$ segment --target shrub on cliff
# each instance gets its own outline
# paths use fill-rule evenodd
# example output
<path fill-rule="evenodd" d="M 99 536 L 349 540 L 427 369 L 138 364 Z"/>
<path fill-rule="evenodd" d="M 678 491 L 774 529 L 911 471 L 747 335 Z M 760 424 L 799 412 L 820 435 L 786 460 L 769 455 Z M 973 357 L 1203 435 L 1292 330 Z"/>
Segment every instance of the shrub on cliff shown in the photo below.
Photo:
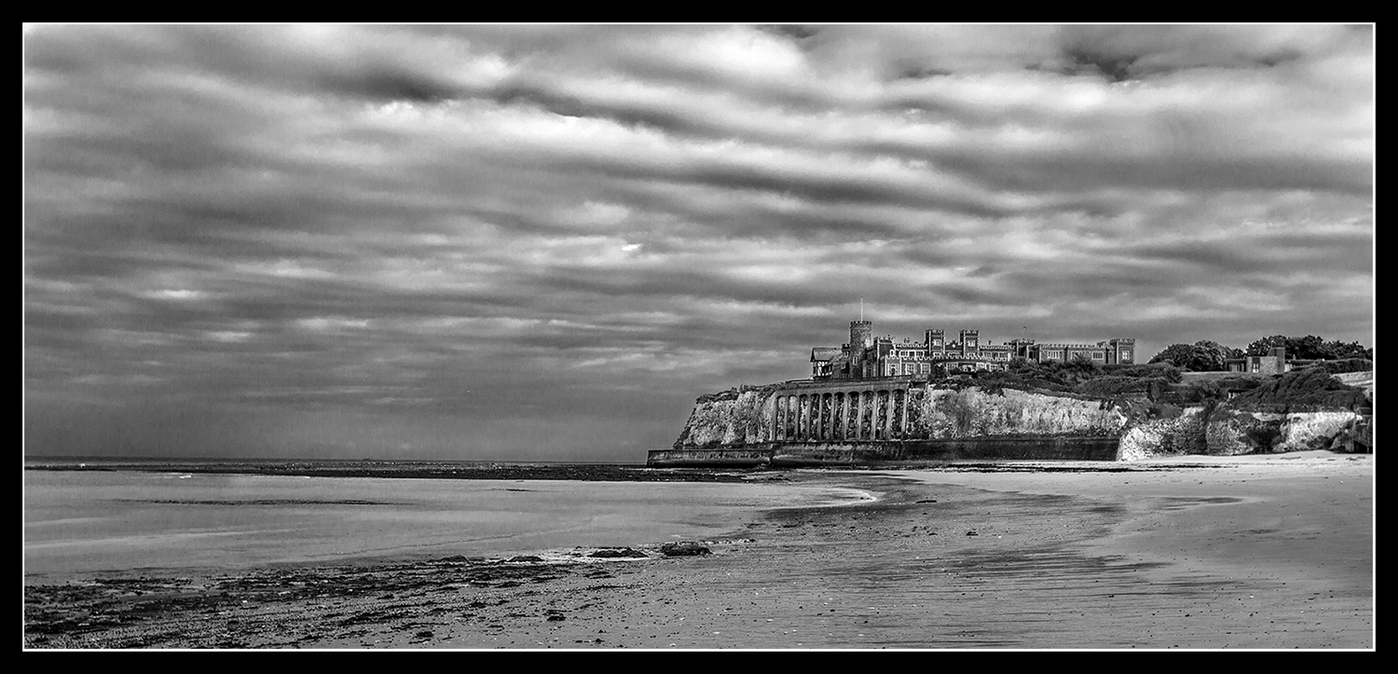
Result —
<path fill-rule="evenodd" d="M 1320 368 L 1331 374 L 1335 374 L 1357 372 L 1364 372 L 1373 370 L 1373 361 L 1361 358 L 1347 358 L 1349 359 L 1318 361 L 1313 363 L 1308 367 L 1313 368 Z"/>
<path fill-rule="evenodd" d="M 1102 367 L 1103 376 L 1117 376 L 1139 378 L 1153 378 L 1160 377 L 1166 379 L 1168 383 L 1176 383 L 1182 380 L 1182 372 L 1171 363 L 1151 363 L 1149 364 L 1123 364 L 1107 365 Z"/>
<path fill-rule="evenodd" d="M 975 381 L 976 386 L 988 392 L 1001 391 L 1006 388 L 1029 391 L 1042 390 L 1062 392 L 1072 388 L 1060 381 L 1051 380 L 1042 376 L 1040 372 L 1029 370 L 1007 370 L 982 373 Z"/>
<path fill-rule="evenodd" d="M 1150 383 L 1130 383 L 1131 379 L 1162 380 L 1167 384 L 1181 381 L 1180 369 L 1168 363 L 1145 365 L 1099 365 L 1087 359 L 1079 359 L 1065 363 L 1057 361 L 1038 363 L 1015 358 L 1006 370 L 981 373 L 976 381 L 978 386 L 987 390 L 1007 388 L 1031 391 L 1074 392 L 1086 395 L 1101 395 L 1106 396 L 1129 392 L 1146 392 Z"/>
<path fill-rule="evenodd" d="M 1085 395 L 1097 397 L 1109 397 L 1133 393 L 1144 395 L 1149 389 L 1149 379 L 1145 378 L 1116 375 L 1106 375 L 1079 383 L 1073 388 L 1074 392 Z"/>
<path fill-rule="evenodd" d="M 1227 400 L 1232 396 L 1257 388 L 1264 382 L 1256 376 L 1241 375 L 1234 377 L 1225 377 L 1176 383 L 1167 383 L 1160 379 L 1149 380 L 1163 384 L 1148 393 L 1154 399 L 1167 400 L 1175 404 L 1197 404 L 1213 401 L 1218 402 Z"/>
<path fill-rule="evenodd" d="M 1225 391 L 1238 392 L 1245 392 L 1256 388 L 1262 385 L 1264 380 L 1254 375 L 1240 375 L 1211 380 Z"/>
<path fill-rule="evenodd" d="M 1170 394 L 1176 402 L 1184 404 L 1195 404 L 1222 400 L 1227 397 L 1227 392 L 1217 381 L 1209 380 L 1191 382 L 1172 385 L 1170 389 Z"/>
<path fill-rule="evenodd" d="M 1254 389 L 1238 396 L 1229 404 L 1238 409 L 1259 408 L 1272 410 L 1315 407 L 1324 408 L 1356 409 L 1365 403 L 1366 397 L 1363 389 L 1347 385 L 1337 380 L 1323 368 L 1307 368 L 1286 373 L 1263 383 Z"/>
<path fill-rule="evenodd" d="M 1181 374 L 1178 368 L 1168 363 L 1145 365 L 1098 365 L 1089 361 L 1032 363 L 1019 360 L 1004 371 L 983 373 L 977 380 L 977 385 L 988 392 L 1007 388 L 1031 391 L 1068 392 L 1086 396 L 1106 398 L 1121 395 L 1147 395 L 1153 385 L 1159 388 L 1181 381 Z"/>

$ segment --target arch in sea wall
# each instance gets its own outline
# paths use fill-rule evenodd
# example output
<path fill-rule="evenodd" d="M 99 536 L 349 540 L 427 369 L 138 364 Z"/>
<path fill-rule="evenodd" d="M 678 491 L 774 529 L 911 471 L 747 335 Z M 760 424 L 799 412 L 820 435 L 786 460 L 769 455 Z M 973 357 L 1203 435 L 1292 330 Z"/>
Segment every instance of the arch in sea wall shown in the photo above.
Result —
<path fill-rule="evenodd" d="M 908 421 L 914 413 L 909 407 L 927 385 L 908 376 L 873 380 L 817 382 L 788 382 L 772 390 L 773 405 L 765 432 L 758 433 L 758 439 L 782 443 L 805 443 L 839 441 L 886 441 L 913 437 Z"/>

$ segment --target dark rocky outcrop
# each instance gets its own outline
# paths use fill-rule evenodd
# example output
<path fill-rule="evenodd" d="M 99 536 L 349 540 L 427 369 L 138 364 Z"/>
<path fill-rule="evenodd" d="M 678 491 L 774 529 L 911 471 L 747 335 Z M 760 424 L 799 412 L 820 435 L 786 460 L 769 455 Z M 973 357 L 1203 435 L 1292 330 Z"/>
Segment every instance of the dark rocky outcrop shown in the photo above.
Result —
<path fill-rule="evenodd" d="M 681 556 L 699 556 L 711 554 L 711 550 L 707 547 L 699 543 L 691 541 L 684 541 L 680 542 L 672 542 L 661 545 L 660 552 L 668 557 Z"/>
<path fill-rule="evenodd" d="M 644 558 L 649 556 L 645 553 L 629 547 L 624 548 L 608 548 L 600 549 L 589 554 L 588 556 L 594 558 Z"/>

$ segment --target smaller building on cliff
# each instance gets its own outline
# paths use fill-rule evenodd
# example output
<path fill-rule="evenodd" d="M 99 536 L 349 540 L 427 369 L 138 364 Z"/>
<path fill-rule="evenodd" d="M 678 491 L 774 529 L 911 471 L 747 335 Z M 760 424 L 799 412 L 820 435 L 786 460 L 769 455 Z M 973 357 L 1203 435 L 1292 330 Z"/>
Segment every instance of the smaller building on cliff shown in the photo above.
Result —
<path fill-rule="evenodd" d="M 812 379 L 864 379 L 882 377 L 920 375 L 924 376 L 1005 369 L 1013 358 L 1022 358 L 1035 362 L 1054 360 L 1068 361 L 1078 357 L 1087 358 L 1098 364 L 1134 364 L 1134 338 L 1119 338 L 1090 344 L 1068 343 L 1037 344 L 1034 339 L 1015 339 L 999 345 L 980 339 L 979 330 L 960 330 L 955 341 L 948 341 L 942 329 L 927 329 L 921 342 L 906 337 L 899 341 L 890 336 L 873 338 L 871 321 L 859 320 L 850 322 L 850 341 L 838 347 L 814 347 L 811 351 Z"/>
<path fill-rule="evenodd" d="M 1293 363 L 1287 360 L 1284 348 L 1280 347 L 1270 348 L 1268 355 L 1256 356 L 1247 356 L 1243 358 L 1226 360 L 1227 371 L 1269 375 L 1283 374 L 1293 369 Z"/>

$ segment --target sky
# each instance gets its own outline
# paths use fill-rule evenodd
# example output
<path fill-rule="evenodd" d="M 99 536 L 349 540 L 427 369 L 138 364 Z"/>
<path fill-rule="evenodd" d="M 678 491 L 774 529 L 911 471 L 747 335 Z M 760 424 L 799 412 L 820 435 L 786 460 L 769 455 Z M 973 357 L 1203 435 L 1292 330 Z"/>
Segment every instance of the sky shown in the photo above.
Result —
<path fill-rule="evenodd" d="M 841 345 L 862 309 L 875 334 L 920 340 L 924 329 L 979 329 L 982 340 L 1096 341 L 1134 336 L 1140 362 L 1173 343 L 1210 339 L 1239 349 L 1266 335 L 1311 335 L 1374 346 L 1375 57 L 1372 25 L 29 25 L 23 27 L 23 170 L 24 439 L 26 455 L 426 459 L 638 462 L 676 440 L 699 394 L 810 376 L 810 347 Z"/>

